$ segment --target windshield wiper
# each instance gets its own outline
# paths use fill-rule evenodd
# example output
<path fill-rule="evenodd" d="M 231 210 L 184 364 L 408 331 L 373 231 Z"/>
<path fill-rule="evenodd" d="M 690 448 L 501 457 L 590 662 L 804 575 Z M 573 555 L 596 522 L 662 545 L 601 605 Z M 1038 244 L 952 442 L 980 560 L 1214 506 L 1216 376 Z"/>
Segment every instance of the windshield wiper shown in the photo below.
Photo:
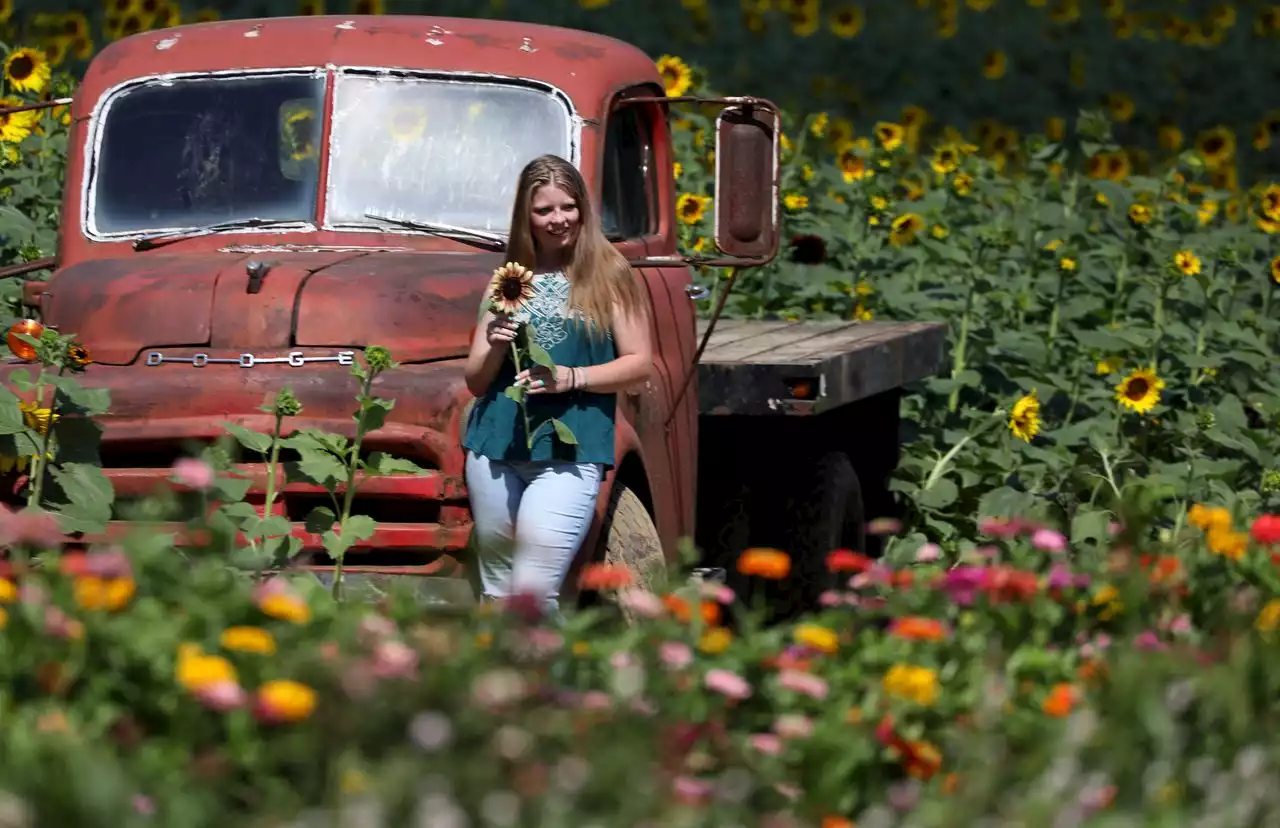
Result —
<path fill-rule="evenodd" d="M 506 250 L 507 238 L 500 234 L 463 228 L 440 223 L 401 219 L 370 212 L 366 212 L 364 216 L 395 225 L 452 239 L 488 250 L 500 252 Z"/>
<path fill-rule="evenodd" d="M 244 218 L 212 224 L 190 230 L 160 233 L 135 239 L 132 246 L 135 251 L 143 251 L 174 242 L 236 229 L 285 225 L 306 225 L 304 221 L 294 220 L 251 218 Z"/>

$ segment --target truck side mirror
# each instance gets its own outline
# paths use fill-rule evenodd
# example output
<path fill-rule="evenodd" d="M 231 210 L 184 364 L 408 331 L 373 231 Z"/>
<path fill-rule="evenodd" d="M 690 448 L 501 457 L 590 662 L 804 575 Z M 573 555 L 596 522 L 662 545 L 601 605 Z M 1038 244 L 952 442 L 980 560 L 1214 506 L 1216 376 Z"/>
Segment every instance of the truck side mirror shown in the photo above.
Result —
<path fill-rule="evenodd" d="M 778 138 L 780 119 L 778 111 L 766 101 L 751 100 L 731 103 L 721 110 L 716 120 L 714 224 L 714 242 L 726 255 L 769 261 L 777 254 L 779 242 L 779 183 Z"/>

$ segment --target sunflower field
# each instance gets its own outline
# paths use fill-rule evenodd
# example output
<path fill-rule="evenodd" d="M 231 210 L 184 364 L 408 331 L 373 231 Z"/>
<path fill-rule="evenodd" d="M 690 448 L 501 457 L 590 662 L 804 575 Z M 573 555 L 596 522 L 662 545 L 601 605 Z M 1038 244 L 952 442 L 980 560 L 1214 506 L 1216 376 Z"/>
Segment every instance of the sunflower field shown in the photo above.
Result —
<path fill-rule="evenodd" d="M 975 825 L 1267 827 L 1280 821 L 1280 745 L 1272 734 L 1280 712 L 1280 377 L 1280 188 L 1272 174 L 1278 123 L 1258 97 L 1274 82 L 1280 15 L 1274 6 L 999 0 L 864 3 L 684 1 L 656 9 L 626 0 L 582 0 L 484 12 L 621 34 L 652 52 L 671 94 L 723 90 L 771 95 L 783 104 L 783 254 L 770 266 L 741 274 L 726 307 L 735 317 L 939 320 L 950 325 L 949 369 L 904 397 L 903 458 L 895 480 L 904 514 L 868 527 L 888 540 L 882 560 L 834 549 L 825 563 L 841 580 L 809 618 L 765 627 L 751 604 L 720 583 L 635 585 L 624 570 L 588 568 L 581 588 L 614 596 L 635 623 L 595 608 L 552 626 L 522 597 L 457 620 L 432 618 L 398 591 L 370 603 L 337 601 L 305 577 L 253 582 L 228 564 L 258 550 L 172 549 L 171 538 L 140 533 L 117 546 L 55 556 L 60 534 L 38 491 L 27 509 L 0 515 L 0 722 L 0 825 L 329 827 L 570 825 L 966 828 Z M 73 94 L 75 73 L 105 40 L 189 20 L 325 11 L 321 3 L 229 2 L 198 9 L 155 0 L 19 8 L 0 0 L 6 101 Z M 0 266 L 53 252 L 65 148 L 62 110 L 0 120 Z M 707 113 L 690 106 L 674 111 L 682 245 L 709 249 L 713 139 Z M 216 534 L 243 509 L 227 469 L 212 455 L 175 464 L 174 485 L 226 503 L 201 527 Z M 793 564 L 783 550 L 750 549 L 735 564 L 745 579 L 786 580 Z M 58 413 L 26 407 L 14 429 L 47 448 Z M 363 0 L 328 12 L 422 13 L 419 3 Z M 71 333 L 51 340 L 60 369 L 76 362 Z M 176 500 L 164 494 L 140 508 L 169 517 Z M 698 276 L 718 296 L 727 274 L 708 268 Z M 0 296 L 15 311 L 20 280 L 6 280 Z M 438 0 L 432 13 L 478 13 Z M 35 453 L 63 474 L 64 457 Z M 74 369 L 58 386 L 75 397 Z"/>

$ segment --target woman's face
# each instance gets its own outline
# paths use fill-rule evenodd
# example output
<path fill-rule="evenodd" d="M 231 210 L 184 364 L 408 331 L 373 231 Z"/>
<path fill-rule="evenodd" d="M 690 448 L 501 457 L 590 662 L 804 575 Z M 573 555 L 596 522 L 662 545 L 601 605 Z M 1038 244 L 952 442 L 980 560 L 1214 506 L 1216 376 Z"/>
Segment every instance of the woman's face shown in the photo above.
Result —
<path fill-rule="evenodd" d="M 576 200 L 565 191 L 554 185 L 545 185 L 534 191 L 530 204 L 530 214 L 531 232 L 540 253 L 553 254 L 570 250 L 576 241 L 581 223 L 581 215 Z"/>

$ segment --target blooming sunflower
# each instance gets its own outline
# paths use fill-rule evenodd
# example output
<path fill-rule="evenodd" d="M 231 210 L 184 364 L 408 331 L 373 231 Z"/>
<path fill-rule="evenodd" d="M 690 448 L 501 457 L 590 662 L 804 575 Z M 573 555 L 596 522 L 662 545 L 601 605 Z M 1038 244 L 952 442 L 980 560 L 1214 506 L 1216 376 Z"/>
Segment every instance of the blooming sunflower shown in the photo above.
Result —
<path fill-rule="evenodd" d="M 874 130 L 876 138 L 885 150 L 891 152 L 901 147 L 905 137 L 905 130 L 901 125 L 894 123 L 881 121 L 876 124 Z"/>
<path fill-rule="evenodd" d="M 1184 249 L 1176 252 L 1173 258 L 1173 263 L 1177 269 L 1182 275 L 1189 276 L 1193 276 L 1199 274 L 1202 268 L 1202 263 L 1199 257 L 1192 251 L 1188 249 Z"/>
<path fill-rule="evenodd" d="M 955 147 L 950 145 L 945 145 L 937 148 L 931 161 L 931 166 L 935 172 L 941 175 L 946 175 L 954 171 L 958 168 L 960 159 L 959 154 Z"/>
<path fill-rule="evenodd" d="M 983 58 L 982 67 L 982 75 L 989 80 L 997 80 L 1003 78 L 1007 70 L 1007 56 L 1002 50 L 993 50 L 986 53 Z"/>
<path fill-rule="evenodd" d="M 26 110 L 17 112 L 0 113 L 0 140 L 12 143 L 19 143 L 32 134 L 40 119 L 40 114 L 38 110 Z M 0 98 L 0 110 L 10 107 L 16 107 L 25 104 L 22 100 L 10 97 Z"/>
<path fill-rule="evenodd" d="M 796 193 L 789 193 L 784 196 L 784 206 L 789 210 L 801 210 L 808 207 L 809 201 L 808 196 Z"/>
<path fill-rule="evenodd" d="M 1014 403 L 1008 425 L 1010 430 L 1015 437 L 1029 443 L 1034 436 L 1039 433 L 1041 426 L 1040 410 L 1041 406 L 1037 396 L 1037 390 L 1033 389 L 1030 393 L 1022 397 Z"/>
<path fill-rule="evenodd" d="M 1127 123 L 1132 119 L 1135 113 L 1135 105 L 1132 99 L 1124 93 L 1112 92 L 1107 95 L 1105 101 L 1112 120 L 1118 123 Z"/>
<path fill-rule="evenodd" d="M 912 213 L 906 213 L 892 220 L 889 239 L 892 246 L 899 247 L 906 246 L 914 241 L 917 235 L 924 226 L 924 220 L 920 215 Z"/>
<path fill-rule="evenodd" d="M 1184 142 L 1184 137 L 1182 131 L 1175 125 L 1166 123 L 1159 126 L 1157 132 L 1157 141 L 1160 147 L 1167 152 L 1173 153 L 1180 150 Z"/>
<path fill-rule="evenodd" d="M 692 84 L 692 73 L 687 64 L 679 57 L 668 55 L 663 55 L 656 62 L 657 71 L 661 77 L 667 97 L 677 97 L 685 95 Z"/>
<path fill-rule="evenodd" d="M 1115 398 L 1120 405 L 1140 414 L 1150 411 L 1160 400 L 1160 390 L 1164 388 L 1165 382 L 1152 371 L 1147 369 L 1137 369 L 1128 374 L 1116 387 Z"/>
<path fill-rule="evenodd" d="M 681 221 L 690 225 L 695 224 L 702 220 L 711 201 L 711 197 L 690 193 L 684 193 L 677 198 L 676 211 Z"/>
<path fill-rule="evenodd" d="M 865 21 L 865 15 L 863 10 L 860 6 L 850 5 L 843 5 L 833 10 L 829 17 L 828 25 L 832 33 L 841 38 L 854 38 L 862 31 Z"/>
<path fill-rule="evenodd" d="M 533 273 L 516 262 L 508 262 L 494 271 L 490 286 L 491 308 L 494 313 L 511 316 L 520 311 L 533 296 Z"/>
<path fill-rule="evenodd" d="M 69 366 L 74 369 L 82 369 L 86 366 L 92 363 L 89 353 L 83 345 L 74 343 L 68 346 L 66 354 Z"/>
<path fill-rule="evenodd" d="M 0 24 L 7 23 L 12 16 L 14 11 L 14 0 L 0 0 Z"/>
<path fill-rule="evenodd" d="M 1280 184 L 1272 183 L 1262 193 L 1260 199 L 1260 207 L 1262 212 L 1267 219 L 1273 221 L 1280 221 Z"/>
<path fill-rule="evenodd" d="M 842 176 L 846 183 L 852 183 L 873 176 L 875 172 L 866 164 L 866 159 L 857 153 L 854 145 L 851 141 L 841 149 L 837 157 L 837 163 L 841 170 Z"/>
<path fill-rule="evenodd" d="M 1198 134 L 1196 142 L 1196 149 L 1209 167 L 1216 167 L 1228 161 L 1234 156 L 1236 148 L 1236 141 L 1234 133 L 1225 126 L 1217 126 Z"/>
<path fill-rule="evenodd" d="M 1270 273 L 1271 277 L 1275 283 L 1280 284 L 1280 254 L 1271 260 L 1270 265 Z"/>
<path fill-rule="evenodd" d="M 4 76 L 15 91 L 41 93 L 48 87 L 51 77 L 51 68 L 44 52 L 36 48 L 25 47 L 12 50 L 6 58 L 4 64 Z"/>
<path fill-rule="evenodd" d="M 1128 219 L 1136 226 L 1144 226 L 1150 223 L 1154 215 L 1153 209 L 1148 205 L 1140 203 L 1133 203 L 1128 210 Z"/>
<path fill-rule="evenodd" d="M 34 402 L 20 402 L 19 406 L 26 426 L 42 435 L 46 434 L 51 424 L 56 422 L 60 419 L 60 415 L 52 413 L 49 408 L 41 408 Z"/>
<path fill-rule="evenodd" d="M 955 175 L 952 181 L 952 187 L 956 194 L 962 197 L 969 196 L 972 192 L 974 181 L 973 177 L 967 173 L 961 172 Z"/>

